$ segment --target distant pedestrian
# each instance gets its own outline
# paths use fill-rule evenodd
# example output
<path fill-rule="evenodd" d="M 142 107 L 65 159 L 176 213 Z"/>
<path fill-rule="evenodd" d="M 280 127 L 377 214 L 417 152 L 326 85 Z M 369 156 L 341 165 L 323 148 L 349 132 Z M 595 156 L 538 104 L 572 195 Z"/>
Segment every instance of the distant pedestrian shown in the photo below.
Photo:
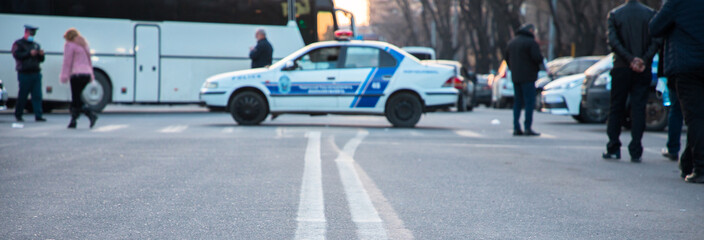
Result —
<path fill-rule="evenodd" d="M 666 146 L 667 147 L 662 149 L 662 155 L 667 158 L 673 161 L 677 161 L 679 158 L 679 152 L 681 149 L 681 144 L 680 140 L 683 126 L 683 116 L 681 107 L 678 97 L 677 99 L 676 81 L 676 77 L 669 77 L 667 80 L 667 88 L 670 105 L 668 115 L 668 136 Z M 665 62 L 661 55 L 660 63 Z M 658 72 L 662 72 L 664 68 L 660 67 Z"/>
<path fill-rule="evenodd" d="M 535 108 L 536 92 L 535 83 L 538 77 L 538 73 L 543 63 L 543 58 L 538 44 L 535 39 L 535 26 L 532 24 L 524 24 L 516 33 L 516 35 L 508 44 L 507 50 L 505 54 L 505 60 L 512 74 L 512 81 L 514 85 L 514 99 L 513 114 L 514 136 L 538 136 L 541 134 L 536 132 L 532 129 L 533 112 Z M 524 131 L 521 129 L 520 121 L 521 109 L 525 109 Z"/>
<path fill-rule="evenodd" d="M 249 56 L 252 61 L 251 66 L 253 68 L 259 68 L 267 66 L 272 64 L 273 49 L 266 37 L 266 32 L 262 29 L 257 29 L 255 36 L 256 40 L 257 38 L 257 43 L 255 47 L 250 47 L 250 52 Z"/>
<path fill-rule="evenodd" d="M 83 101 L 81 97 L 84 89 L 94 78 L 90 52 L 90 49 L 86 40 L 75 28 L 69 28 L 64 35 L 66 42 L 64 46 L 64 54 L 63 65 L 60 77 L 61 83 L 68 83 L 70 80 L 72 101 L 70 107 L 71 119 L 68 128 L 76 128 L 77 120 L 82 112 L 89 118 L 91 128 L 93 127 L 98 117 Z"/>
<path fill-rule="evenodd" d="M 668 0 L 650 23 L 650 29 L 654 37 L 666 37 L 665 54 L 665 75 L 672 76 L 676 79 L 676 90 L 682 109 L 685 122 L 688 128 L 687 135 L 687 141 L 684 152 L 680 158 L 681 177 L 685 178 L 685 181 L 695 183 L 704 183 L 704 18 L 702 14 L 704 10 L 704 1 L 698 0 Z"/>
<path fill-rule="evenodd" d="M 655 11 L 636 0 L 627 0 L 626 3 L 614 9 L 609 13 L 607 22 L 608 28 L 608 43 L 615 55 L 611 75 L 613 80 L 611 84 L 610 109 L 607 126 L 607 133 L 609 140 L 606 147 L 607 151 L 601 155 L 605 159 L 621 159 L 620 149 L 621 145 L 620 136 L 629 97 L 630 98 L 631 118 L 631 141 L 628 147 L 631 158 L 631 162 L 638 163 L 642 161 L 643 146 L 641 142 L 645 126 L 645 108 L 649 94 L 648 90 L 652 77 L 652 60 L 659 47 L 657 42 L 651 38 L 647 27 L 649 22 L 655 14 Z"/>
<path fill-rule="evenodd" d="M 35 37 L 38 27 L 29 25 L 25 25 L 25 30 L 24 37 L 14 42 L 12 46 L 12 53 L 16 63 L 16 71 L 18 72 L 19 90 L 17 101 L 15 108 L 15 117 L 18 122 L 23 122 L 23 113 L 29 94 L 32 96 L 32 105 L 36 122 L 44 122 L 47 120 L 43 118 L 42 101 L 42 78 L 40 65 L 45 59 L 45 54 L 38 43 L 35 42 Z"/>

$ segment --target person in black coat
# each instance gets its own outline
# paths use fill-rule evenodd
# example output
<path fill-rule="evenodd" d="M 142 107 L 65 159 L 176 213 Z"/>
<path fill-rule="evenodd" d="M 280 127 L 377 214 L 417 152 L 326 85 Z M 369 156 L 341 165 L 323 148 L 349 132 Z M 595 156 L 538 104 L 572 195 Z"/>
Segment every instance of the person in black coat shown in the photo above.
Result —
<path fill-rule="evenodd" d="M 272 64 L 273 49 L 271 45 L 267 40 L 265 31 L 262 29 L 258 29 L 255 34 L 256 39 L 258 40 L 256 46 L 250 48 L 250 53 L 249 55 L 252 60 L 251 68 L 257 68 L 264 67 Z"/>
<path fill-rule="evenodd" d="M 658 40 L 651 37 L 648 30 L 648 24 L 654 15 L 655 11 L 636 0 L 628 0 L 626 3 L 614 9 L 609 13 L 607 22 L 608 28 L 607 37 L 608 43 L 615 55 L 613 68 L 611 72 L 612 80 L 612 87 L 610 99 L 610 108 L 607 126 L 607 133 L 609 140 L 606 147 L 607 151 L 601 155 L 605 159 L 621 159 L 620 149 L 621 145 L 620 136 L 628 100 L 630 97 L 631 117 L 631 141 L 628 147 L 632 162 L 636 163 L 641 162 L 643 150 L 641 141 L 645 127 L 645 108 L 649 93 L 649 88 L 652 78 L 652 60 L 659 47 Z"/>
<path fill-rule="evenodd" d="M 513 108 L 514 136 L 539 136 L 540 134 L 532 130 L 532 122 L 533 110 L 535 107 L 535 96 L 536 92 L 535 85 L 540 69 L 543 64 L 543 58 L 538 44 L 535 39 L 535 26 L 532 24 L 525 24 L 516 32 L 516 36 L 509 42 L 505 56 L 505 60 L 511 72 L 511 76 L 514 87 L 514 104 Z M 522 108 L 525 108 L 525 121 L 524 123 L 525 133 L 521 128 L 519 120 Z"/>
<path fill-rule="evenodd" d="M 702 14 L 704 10 L 704 1 L 698 0 L 668 0 L 650 23 L 649 27 L 652 35 L 656 37 L 663 37 L 667 39 L 665 46 L 664 68 L 666 76 L 676 79 L 676 87 L 679 101 L 682 107 L 685 123 L 688 127 L 686 148 L 680 159 L 681 176 L 688 182 L 699 183 L 704 183 L 704 18 Z"/>
<path fill-rule="evenodd" d="M 36 122 L 43 122 L 47 120 L 42 117 L 43 112 L 42 107 L 42 92 L 41 81 L 42 77 L 41 72 L 40 63 L 45 61 L 45 55 L 39 44 L 34 41 L 34 37 L 38 28 L 34 26 L 25 25 L 25 32 L 24 37 L 14 42 L 12 46 L 12 54 L 16 62 L 16 70 L 18 73 L 19 89 L 15 111 L 15 117 L 18 122 L 23 122 L 23 114 L 29 93 L 32 97 L 31 100 Z"/>

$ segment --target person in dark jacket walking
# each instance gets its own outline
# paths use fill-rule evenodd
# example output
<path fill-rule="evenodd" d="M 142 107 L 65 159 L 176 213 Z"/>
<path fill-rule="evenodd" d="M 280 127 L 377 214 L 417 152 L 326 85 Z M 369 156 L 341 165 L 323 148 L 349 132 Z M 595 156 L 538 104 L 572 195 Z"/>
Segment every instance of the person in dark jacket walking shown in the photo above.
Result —
<path fill-rule="evenodd" d="M 525 24 L 516 32 L 516 36 L 509 42 L 505 56 L 506 62 L 512 74 L 512 81 L 514 85 L 514 104 L 513 108 L 514 136 L 539 136 L 540 134 L 532 130 L 532 122 L 533 110 L 535 107 L 535 97 L 536 91 L 535 86 L 540 68 L 543 64 L 543 58 L 538 44 L 535 39 L 535 26 L 532 24 Z M 524 127 L 525 131 L 522 131 L 519 120 L 523 107 L 525 110 L 525 118 Z"/>
<path fill-rule="evenodd" d="M 253 47 L 250 47 L 250 52 L 249 56 L 252 61 L 251 68 L 257 68 L 264 67 L 272 64 L 273 49 L 271 45 L 267 40 L 265 31 L 262 29 L 258 29 L 255 34 L 257 41 L 257 45 Z"/>
<path fill-rule="evenodd" d="M 38 27 L 25 25 L 25 32 L 24 37 L 14 42 L 12 46 L 12 53 L 16 63 L 16 70 L 18 73 L 19 89 L 17 101 L 15 108 L 15 117 L 18 122 L 23 122 L 23 114 L 26 102 L 30 92 L 32 97 L 31 100 L 36 122 L 44 122 L 47 120 L 43 118 L 42 101 L 42 92 L 41 81 L 42 77 L 41 72 L 40 63 L 45 60 L 45 55 L 39 44 L 34 41 L 34 37 L 36 34 Z"/>
<path fill-rule="evenodd" d="M 681 176 L 688 182 L 697 183 L 704 183 L 704 17 L 701 16 L 704 11 L 704 2 L 700 0 L 668 0 L 650 23 L 650 30 L 653 36 L 666 38 L 664 63 L 665 75 L 676 79 L 676 87 L 686 125 L 688 129 L 685 149 L 680 159 Z"/>
<path fill-rule="evenodd" d="M 605 159 L 621 159 L 620 149 L 621 145 L 620 138 L 627 102 L 630 96 L 631 118 L 631 141 L 628 147 L 632 162 L 637 163 L 642 161 L 643 148 L 641 141 L 645 127 L 645 108 L 648 96 L 648 88 L 651 82 L 652 74 L 652 59 L 659 49 L 658 42 L 651 37 L 648 30 L 648 24 L 654 15 L 655 11 L 636 0 L 627 0 L 626 3 L 614 9 L 609 13 L 607 22 L 608 28 L 608 43 L 614 53 L 614 66 L 611 71 L 612 81 L 612 87 L 610 99 L 610 109 L 607 127 L 607 133 L 609 140 L 606 147 L 607 151 L 601 155 Z"/>

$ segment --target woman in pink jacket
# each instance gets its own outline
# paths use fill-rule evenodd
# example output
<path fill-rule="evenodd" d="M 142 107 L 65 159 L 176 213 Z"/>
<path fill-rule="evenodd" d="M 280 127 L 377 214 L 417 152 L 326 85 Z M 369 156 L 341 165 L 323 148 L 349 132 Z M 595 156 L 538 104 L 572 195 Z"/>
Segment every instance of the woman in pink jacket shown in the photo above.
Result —
<path fill-rule="evenodd" d="M 69 28 L 64 35 L 65 40 L 63 66 L 60 77 L 61 83 L 67 83 L 70 81 L 72 97 L 72 101 L 70 109 L 71 115 L 71 119 L 68 128 L 76 128 L 76 121 L 82 112 L 90 119 L 90 129 L 94 126 L 98 118 L 94 111 L 93 111 L 85 105 L 81 97 L 84 88 L 94 79 L 93 70 L 89 48 L 87 42 L 75 28 Z"/>

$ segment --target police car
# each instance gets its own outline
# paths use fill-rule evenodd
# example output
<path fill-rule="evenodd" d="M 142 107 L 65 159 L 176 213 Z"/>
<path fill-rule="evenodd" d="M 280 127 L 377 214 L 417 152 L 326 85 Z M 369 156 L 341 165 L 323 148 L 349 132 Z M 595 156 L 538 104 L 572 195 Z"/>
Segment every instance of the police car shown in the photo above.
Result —
<path fill-rule="evenodd" d="M 295 52 L 269 67 L 224 73 L 207 78 L 200 92 L 200 99 L 210 108 L 224 108 L 229 111 L 236 122 L 242 125 L 255 125 L 261 123 L 271 113 L 273 117 L 288 113 L 317 115 L 324 114 L 378 115 L 384 115 L 394 127 L 415 127 L 423 112 L 453 106 L 457 103 L 458 92 L 454 87 L 454 73 L 452 68 L 446 66 L 423 63 L 411 55 L 397 47 L 385 42 L 344 40 L 352 36 L 351 32 L 336 31 L 337 40 L 311 44 Z"/>

